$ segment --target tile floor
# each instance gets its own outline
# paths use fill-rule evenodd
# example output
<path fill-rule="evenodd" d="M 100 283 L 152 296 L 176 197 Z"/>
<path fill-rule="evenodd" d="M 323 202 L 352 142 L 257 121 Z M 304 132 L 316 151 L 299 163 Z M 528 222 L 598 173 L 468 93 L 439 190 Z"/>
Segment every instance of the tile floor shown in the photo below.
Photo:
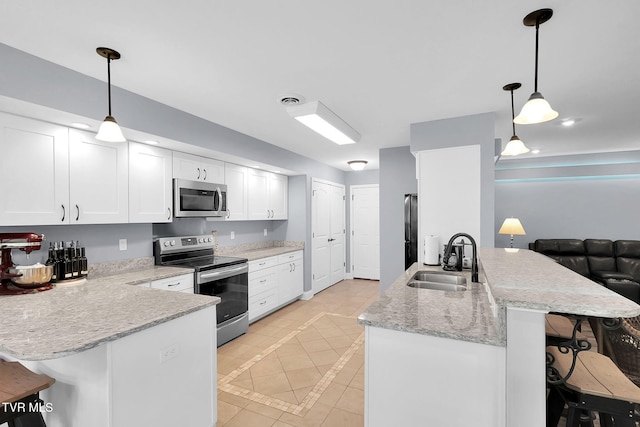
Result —
<path fill-rule="evenodd" d="M 364 328 L 357 323 L 357 316 L 379 296 L 379 282 L 364 280 L 345 280 L 316 295 L 310 301 L 298 301 L 250 325 L 248 333 L 218 349 L 218 427 L 337 427 L 364 426 Z"/>

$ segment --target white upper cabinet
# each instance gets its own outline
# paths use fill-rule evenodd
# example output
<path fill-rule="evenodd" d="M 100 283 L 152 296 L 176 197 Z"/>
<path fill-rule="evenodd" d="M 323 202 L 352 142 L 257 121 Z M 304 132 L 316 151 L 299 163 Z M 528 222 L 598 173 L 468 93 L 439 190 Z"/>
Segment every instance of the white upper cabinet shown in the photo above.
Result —
<path fill-rule="evenodd" d="M 227 220 L 244 220 L 248 219 L 248 188 L 249 170 L 247 167 L 225 163 L 225 179 L 227 187 Z"/>
<path fill-rule="evenodd" d="M 0 198 L 0 225 L 38 225 L 61 224 L 69 222 L 70 213 L 69 196 L 68 128 L 30 119 L 0 113 L 0 177 L 2 184 L 2 190 Z"/>
<path fill-rule="evenodd" d="M 129 142 L 129 223 L 152 223 L 171 222 L 173 216 L 172 201 L 172 151 L 134 142 Z"/>
<path fill-rule="evenodd" d="M 98 141 L 93 133 L 69 129 L 69 172 L 71 216 L 70 221 L 73 224 L 128 223 L 128 142 L 115 143 Z"/>
<path fill-rule="evenodd" d="M 249 168 L 249 188 L 248 193 L 249 197 L 248 201 L 249 207 L 249 219 L 259 220 L 270 219 L 287 219 L 288 211 L 288 177 L 281 175 Z"/>
<path fill-rule="evenodd" d="M 195 181 L 200 181 L 221 184 L 225 184 L 225 171 L 224 162 L 203 157 L 177 152 L 173 152 L 173 178 L 177 178 Z"/>

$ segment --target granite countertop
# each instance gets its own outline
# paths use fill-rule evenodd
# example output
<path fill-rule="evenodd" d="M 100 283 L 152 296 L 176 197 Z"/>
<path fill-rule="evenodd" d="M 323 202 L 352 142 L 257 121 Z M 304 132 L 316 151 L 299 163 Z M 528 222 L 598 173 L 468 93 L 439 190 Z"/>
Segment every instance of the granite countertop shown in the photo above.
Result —
<path fill-rule="evenodd" d="M 1 296 L 0 322 L 3 326 L 0 330 L 0 353 L 24 360 L 41 360 L 58 358 L 87 350 L 105 342 L 117 339 L 219 303 L 220 298 L 135 286 L 131 285 L 192 272 L 191 269 L 167 267 L 151 267 L 137 271 L 88 279 L 85 283 L 73 286 L 62 285 L 45 292 L 11 296 Z"/>
<path fill-rule="evenodd" d="M 493 316 L 490 300 L 483 284 L 471 282 L 471 272 L 466 270 L 462 272 L 448 272 L 452 274 L 464 275 L 467 279 L 467 290 L 461 292 L 445 291 L 413 288 L 406 285 L 415 272 L 421 270 L 442 271 L 442 267 L 421 265 L 416 262 L 404 273 L 357 319 L 360 324 L 407 332 L 416 333 L 492 345 L 505 346 L 505 338 L 499 325 L 500 319 Z"/>
<path fill-rule="evenodd" d="M 631 317 L 640 315 L 640 306 L 628 299 L 584 277 L 557 263 L 553 259 L 536 252 L 523 249 L 512 251 L 500 248 L 480 248 L 479 255 L 491 292 L 497 304 L 501 306 L 600 317 Z"/>
<path fill-rule="evenodd" d="M 230 255 L 238 257 L 246 258 L 250 261 L 284 254 L 299 251 L 304 249 L 300 247 L 286 246 L 276 246 L 278 247 L 273 247 L 254 249 L 243 251 L 234 252 Z"/>
<path fill-rule="evenodd" d="M 414 264 L 393 283 L 358 319 L 359 323 L 371 326 L 493 345 L 504 346 L 506 334 L 505 309 L 510 308 L 601 317 L 631 317 L 640 315 L 640 305 L 635 303 L 557 263 L 553 259 L 529 250 L 508 251 L 502 248 L 480 248 L 479 253 L 480 279 L 487 284 L 475 283 L 464 292 L 450 292 L 412 288 L 405 285 L 417 270 L 443 271 L 441 267 L 432 267 Z M 464 275 L 470 283 L 470 272 L 457 272 Z"/>

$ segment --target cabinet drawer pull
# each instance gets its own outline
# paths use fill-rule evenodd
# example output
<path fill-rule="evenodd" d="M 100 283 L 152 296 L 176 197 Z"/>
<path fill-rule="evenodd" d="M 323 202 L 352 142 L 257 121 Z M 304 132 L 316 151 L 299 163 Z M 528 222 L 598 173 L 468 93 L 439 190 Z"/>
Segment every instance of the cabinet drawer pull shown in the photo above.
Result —
<path fill-rule="evenodd" d="M 171 212 L 171 208 L 168 208 L 168 215 L 167 219 L 170 220 L 172 215 Z"/>
<path fill-rule="evenodd" d="M 206 180 L 207 178 L 207 173 L 206 169 L 203 169 L 204 174 L 203 179 Z"/>
<path fill-rule="evenodd" d="M 79 206 L 76 204 L 75 206 L 77 211 L 77 215 L 75 220 L 78 221 L 79 219 L 80 212 L 79 210 Z"/>
<path fill-rule="evenodd" d="M 200 169 L 198 166 L 197 171 L 197 179 L 200 179 Z"/>
<path fill-rule="evenodd" d="M 257 265 L 260 265 L 261 266 L 266 264 L 266 262 L 262 262 Z"/>
<path fill-rule="evenodd" d="M 66 215 L 66 210 L 64 205 L 63 204 L 61 205 L 63 212 L 63 216 L 62 214 L 61 222 L 64 222 Z"/>
<path fill-rule="evenodd" d="M 181 282 L 177 282 L 175 283 L 169 284 L 166 286 L 171 287 L 172 287 L 180 285 Z"/>
<path fill-rule="evenodd" d="M 266 304 L 267 302 L 267 300 L 264 300 L 262 303 L 261 301 L 259 305 L 261 305 L 261 306 Z"/>
<path fill-rule="evenodd" d="M 264 279 L 259 282 L 259 283 L 263 284 L 266 283 L 267 279 Z"/>

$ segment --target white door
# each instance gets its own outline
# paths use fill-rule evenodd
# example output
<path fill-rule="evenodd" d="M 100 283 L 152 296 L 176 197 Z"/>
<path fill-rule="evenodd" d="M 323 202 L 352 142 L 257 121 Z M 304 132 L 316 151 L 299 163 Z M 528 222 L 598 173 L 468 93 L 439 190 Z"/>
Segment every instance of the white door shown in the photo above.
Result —
<path fill-rule="evenodd" d="M 173 216 L 172 210 L 172 152 L 168 150 L 134 142 L 129 142 L 129 223 L 155 223 L 170 222 Z"/>
<path fill-rule="evenodd" d="M 64 127 L 6 114 L 0 114 L 0 179 L 2 183 L 2 194 L 0 198 L 0 225 L 62 224 L 69 223 L 69 181 L 68 158 L 68 129 Z"/>
<path fill-rule="evenodd" d="M 69 129 L 69 155 L 71 223 L 126 223 L 128 219 L 128 146 L 126 142 L 118 143 L 102 142 L 95 139 L 95 134 L 87 132 Z"/>
<path fill-rule="evenodd" d="M 247 204 L 248 198 L 248 167 L 225 163 L 225 179 L 227 187 L 227 212 L 228 210 L 227 220 L 246 220 L 248 217 L 248 208 Z"/>
<path fill-rule="evenodd" d="M 379 211 L 379 185 L 374 185 L 368 186 L 352 186 L 351 205 L 351 223 L 352 273 L 355 278 L 360 278 L 376 280 L 380 280 Z"/>
<path fill-rule="evenodd" d="M 345 229 L 344 186 L 320 181 L 313 179 L 312 186 L 312 287 L 314 294 L 344 279 L 345 271 Z"/>

